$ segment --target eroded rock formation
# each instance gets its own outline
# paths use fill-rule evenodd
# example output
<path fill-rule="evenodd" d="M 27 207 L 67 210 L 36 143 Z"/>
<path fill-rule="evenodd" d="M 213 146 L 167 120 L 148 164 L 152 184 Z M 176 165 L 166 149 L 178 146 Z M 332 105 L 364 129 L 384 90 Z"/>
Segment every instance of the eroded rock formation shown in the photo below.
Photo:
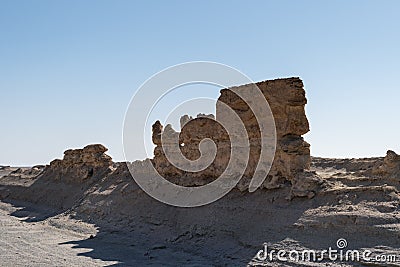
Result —
<path fill-rule="evenodd" d="M 100 144 L 87 145 L 82 149 L 69 149 L 64 152 L 64 157 L 62 160 L 58 159 L 53 160 L 50 164 L 44 171 L 44 175 L 54 177 L 54 179 L 62 179 L 63 181 L 80 182 L 102 174 L 110 168 L 113 164 L 112 158 L 104 153 L 109 149 Z"/>
<path fill-rule="evenodd" d="M 372 172 L 373 174 L 388 177 L 395 177 L 397 178 L 397 180 L 400 175 L 400 155 L 396 154 L 394 151 L 390 150 L 387 153 L 386 157 L 384 158 L 382 162 L 378 162 L 378 164 L 373 168 Z"/>
<path fill-rule="evenodd" d="M 167 179 L 177 184 L 188 186 L 194 186 L 206 184 L 215 179 L 224 171 L 230 159 L 231 146 L 228 133 L 209 115 L 200 114 L 194 119 L 186 115 L 181 118 L 181 132 L 176 132 L 169 124 L 164 128 L 158 120 L 153 126 L 153 142 L 155 146 L 153 164 L 158 172 Z M 287 78 L 260 82 L 256 84 L 268 102 L 275 120 L 277 144 L 273 165 L 262 187 L 269 189 L 278 188 L 290 182 L 293 190 L 293 196 L 312 196 L 322 182 L 315 174 L 308 172 L 311 160 L 309 145 L 301 136 L 309 131 L 309 124 L 305 112 L 306 99 L 302 81 L 298 78 Z M 248 186 L 260 158 L 261 144 L 260 128 L 254 114 L 248 104 L 236 94 L 234 90 L 255 90 L 252 84 L 222 90 L 218 100 L 224 103 L 234 110 L 243 122 L 247 132 L 250 145 L 250 157 L 244 174 L 238 185 L 239 190 L 245 190 Z M 216 157 L 212 164 L 204 170 L 197 172 L 186 172 L 172 165 L 167 159 L 165 154 L 173 145 L 173 141 L 178 139 L 182 153 L 188 160 L 195 160 L 200 157 L 199 144 L 205 138 L 210 138 L 215 142 L 217 149 Z M 217 120 L 226 114 L 218 103 L 216 113 Z"/>

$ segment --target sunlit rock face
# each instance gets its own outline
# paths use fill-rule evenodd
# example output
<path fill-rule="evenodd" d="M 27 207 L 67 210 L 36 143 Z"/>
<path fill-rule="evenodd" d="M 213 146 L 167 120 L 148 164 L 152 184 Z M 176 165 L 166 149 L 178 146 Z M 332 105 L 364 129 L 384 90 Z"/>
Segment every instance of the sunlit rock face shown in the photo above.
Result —
<path fill-rule="evenodd" d="M 395 178 L 400 181 L 400 155 L 391 150 L 388 150 L 386 155 L 382 162 L 378 162 L 374 168 L 373 167 L 372 173 L 376 175 L 388 177 Z"/>
<path fill-rule="evenodd" d="M 101 177 L 100 175 L 107 171 L 114 165 L 111 157 L 105 154 L 108 149 L 100 144 L 87 145 L 82 149 L 69 149 L 64 152 L 64 157 L 62 160 L 58 159 L 54 160 L 45 168 L 44 175 L 68 182 L 80 182 L 97 177 Z"/>
<path fill-rule="evenodd" d="M 167 179 L 179 185 L 192 186 L 204 185 L 214 180 L 224 172 L 231 158 L 238 155 L 231 155 L 232 146 L 230 136 L 224 128 L 216 121 L 212 115 L 199 114 L 196 119 L 186 115 L 181 118 L 181 132 L 176 132 L 169 124 L 164 128 L 158 120 L 153 126 L 153 142 L 155 146 L 153 164 L 158 172 Z M 276 150 L 272 167 L 262 187 L 269 189 L 278 188 L 286 184 L 296 185 L 296 189 L 293 194 L 300 196 L 310 196 L 316 190 L 321 181 L 308 171 L 311 161 L 309 145 L 301 136 L 309 131 L 309 124 L 305 112 L 306 99 L 302 81 L 298 78 L 287 78 L 260 82 L 256 84 L 268 102 L 274 118 L 276 130 Z M 248 186 L 260 159 L 261 143 L 260 127 L 256 117 L 248 103 L 234 93 L 238 90 L 246 91 L 251 94 L 255 89 L 254 85 L 250 84 L 222 90 L 216 106 L 216 120 L 223 120 L 227 115 L 225 104 L 238 115 L 243 123 L 247 133 L 250 151 L 243 177 L 237 186 L 240 190 L 245 190 Z M 179 140 L 179 147 L 183 155 L 190 160 L 196 160 L 201 156 L 199 145 L 204 138 L 212 139 L 217 150 L 214 161 L 204 170 L 197 172 L 188 172 L 175 167 L 166 157 L 166 151 L 174 151 L 173 147 L 177 145 L 175 140 Z M 254 102 L 249 104 L 254 106 Z"/>

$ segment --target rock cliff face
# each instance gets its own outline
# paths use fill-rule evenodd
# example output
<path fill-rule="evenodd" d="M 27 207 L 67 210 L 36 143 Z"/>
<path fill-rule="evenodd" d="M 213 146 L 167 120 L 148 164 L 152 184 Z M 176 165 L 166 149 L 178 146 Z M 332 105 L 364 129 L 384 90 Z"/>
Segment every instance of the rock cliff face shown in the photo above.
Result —
<path fill-rule="evenodd" d="M 108 149 L 100 144 L 87 145 L 82 149 L 69 149 L 64 152 L 64 157 L 62 160 L 58 159 L 52 161 L 45 169 L 43 175 L 50 176 L 57 180 L 62 180 L 65 182 L 81 182 L 104 173 L 106 171 L 114 165 L 111 157 L 105 154 Z"/>
<path fill-rule="evenodd" d="M 177 184 L 188 186 L 196 186 L 205 184 L 217 178 L 225 169 L 230 159 L 231 146 L 228 133 L 209 115 L 200 114 L 194 119 L 186 115 L 181 118 L 181 133 L 175 132 L 169 124 L 164 128 L 158 120 L 153 126 L 153 142 L 155 146 L 153 164 L 158 172 L 167 179 Z M 270 172 L 262 186 L 268 189 L 278 188 L 288 183 L 292 184 L 294 190 L 292 194 L 302 196 L 311 196 L 321 182 L 316 175 L 305 171 L 309 169 L 311 160 L 309 145 L 301 136 L 309 131 L 309 124 L 305 112 L 306 99 L 302 81 L 298 78 L 288 78 L 260 82 L 256 84 L 268 102 L 275 120 L 277 144 L 274 161 Z M 235 90 L 254 90 L 254 85 L 244 85 L 237 87 L 221 90 L 221 94 L 218 100 L 233 109 L 243 122 L 247 132 L 250 145 L 250 155 L 247 167 L 241 180 L 238 185 L 239 190 L 245 190 L 248 186 L 260 158 L 261 144 L 261 138 L 260 129 L 256 117 L 247 103 L 235 93 Z M 213 140 L 217 148 L 216 157 L 212 164 L 204 170 L 193 173 L 184 171 L 172 165 L 166 157 L 164 152 L 169 149 L 174 139 L 179 138 L 181 152 L 188 160 L 197 160 L 200 156 L 199 145 L 201 140 L 208 138 Z M 217 103 L 216 114 L 217 119 L 225 115 L 224 110 Z"/>

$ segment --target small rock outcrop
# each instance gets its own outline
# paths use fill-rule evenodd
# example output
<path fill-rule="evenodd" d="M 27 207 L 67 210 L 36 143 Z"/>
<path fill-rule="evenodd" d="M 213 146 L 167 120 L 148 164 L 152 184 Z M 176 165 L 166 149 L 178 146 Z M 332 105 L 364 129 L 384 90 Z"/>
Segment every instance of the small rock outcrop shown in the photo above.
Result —
<path fill-rule="evenodd" d="M 225 129 L 209 115 L 199 114 L 196 119 L 186 115 L 181 118 L 181 132 L 176 132 L 169 124 L 164 128 L 158 120 L 153 126 L 153 143 L 155 144 L 153 164 L 158 172 L 164 177 L 174 183 L 187 186 L 197 186 L 206 184 L 219 177 L 226 168 L 230 159 L 231 148 L 229 136 Z M 306 99 L 302 81 L 298 78 L 288 78 L 260 82 L 256 84 L 268 102 L 275 120 L 277 144 L 273 165 L 262 187 L 269 189 L 278 188 L 288 183 L 292 183 L 294 196 L 312 196 L 321 182 L 315 174 L 308 172 L 311 161 L 309 145 L 301 136 L 309 131 L 309 124 L 305 112 Z M 250 145 L 250 155 L 246 169 L 242 178 L 237 186 L 241 190 L 245 190 L 249 184 L 260 158 L 261 144 L 261 134 L 257 120 L 252 110 L 244 100 L 235 94 L 235 90 L 254 90 L 254 85 L 250 84 L 222 90 L 218 100 L 231 108 L 240 118 L 246 129 Z M 183 171 L 170 163 L 164 153 L 174 145 L 173 140 L 179 140 L 180 148 L 186 158 L 193 161 L 200 157 L 199 144 L 205 137 L 213 140 L 217 149 L 215 159 L 209 167 L 201 171 L 194 173 Z M 215 110 L 217 119 L 226 115 L 218 103 Z"/>
<path fill-rule="evenodd" d="M 373 168 L 372 173 L 376 175 L 388 177 L 392 178 L 396 178 L 400 180 L 400 155 L 391 150 L 389 150 L 386 155 L 382 162 L 380 162 Z"/>
<path fill-rule="evenodd" d="M 43 175 L 54 177 L 54 179 L 61 179 L 64 181 L 77 182 L 81 182 L 104 173 L 114 165 L 111 157 L 105 154 L 108 149 L 100 144 L 87 145 L 82 149 L 69 149 L 64 152 L 64 157 L 62 160 L 58 159 L 52 161 L 45 169 Z"/>

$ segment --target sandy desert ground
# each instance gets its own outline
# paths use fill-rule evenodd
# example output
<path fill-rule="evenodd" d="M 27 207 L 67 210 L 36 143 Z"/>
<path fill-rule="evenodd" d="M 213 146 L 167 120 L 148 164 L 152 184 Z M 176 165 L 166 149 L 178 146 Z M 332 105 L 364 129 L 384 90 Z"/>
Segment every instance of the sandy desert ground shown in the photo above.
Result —
<path fill-rule="evenodd" d="M 72 230 L 65 227 L 57 227 L 50 221 L 44 221 L 38 222 L 30 221 L 28 217 L 20 217 L 10 216 L 11 213 L 18 212 L 18 208 L 6 203 L 0 203 L 0 262 L 1 266 L 54 266 L 55 264 L 59 266 L 104 266 L 106 262 L 88 257 L 79 257 L 78 254 L 87 252 L 90 249 L 73 249 L 73 242 L 88 238 L 88 233 L 81 232 L 76 228 Z M 93 232 L 96 233 L 95 227 L 87 228 Z"/>
<path fill-rule="evenodd" d="M 329 184 L 313 198 L 300 198 L 288 199 L 290 186 L 272 190 L 257 190 L 254 194 L 233 190 L 225 197 L 209 205 L 193 209 L 172 207 L 154 200 L 141 190 L 130 176 L 124 163 L 115 163 L 109 171 L 86 181 L 67 181 L 46 176 L 46 167 L 22 168 L 2 167 L 0 180 L 1 216 L 1 259 L 0 266 L 207 266 L 400 266 L 400 200 L 398 175 L 374 175 L 371 171 L 384 163 L 384 158 L 356 159 L 333 159 L 313 158 L 312 169 Z M 260 261 L 255 256 L 266 242 L 269 248 L 290 250 L 313 249 L 319 251 L 325 248 L 335 247 L 338 238 L 346 238 L 348 245 L 347 249 L 370 250 L 376 255 L 396 255 L 396 262 L 365 262 L 361 261 L 335 262 L 325 259 L 320 262 L 296 262 Z"/>

